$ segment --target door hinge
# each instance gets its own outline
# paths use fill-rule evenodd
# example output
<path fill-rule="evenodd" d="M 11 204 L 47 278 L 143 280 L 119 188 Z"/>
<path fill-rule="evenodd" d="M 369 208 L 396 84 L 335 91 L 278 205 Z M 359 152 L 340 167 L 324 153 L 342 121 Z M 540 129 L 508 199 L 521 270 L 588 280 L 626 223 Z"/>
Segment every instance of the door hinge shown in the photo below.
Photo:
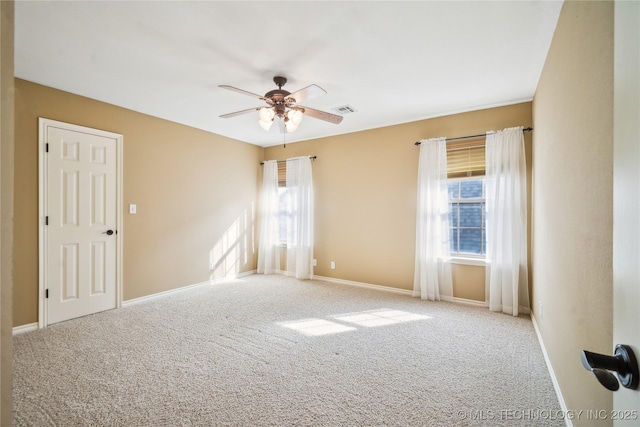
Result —
<path fill-rule="evenodd" d="M 45 218 L 45 225 L 48 225 L 49 223 L 49 219 L 47 215 Z"/>
<path fill-rule="evenodd" d="M 49 289 L 46 289 L 45 292 L 45 298 L 49 299 L 47 298 L 49 298 Z"/>
<path fill-rule="evenodd" d="M 45 151 L 48 153 L 49 151 L 49 143 L 46 143 Z"/>

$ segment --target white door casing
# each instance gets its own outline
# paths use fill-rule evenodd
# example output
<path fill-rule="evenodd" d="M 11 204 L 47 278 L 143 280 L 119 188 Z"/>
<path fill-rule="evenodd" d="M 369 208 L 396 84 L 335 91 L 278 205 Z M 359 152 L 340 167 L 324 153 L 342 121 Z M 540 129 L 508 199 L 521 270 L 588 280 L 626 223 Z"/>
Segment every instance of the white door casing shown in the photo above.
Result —
<path fill-rule="evenodd" d="M 640 359 L 640 120 L 640 86 L 638 77 L 640 73 L 640 2 L 615 1 L 614 60 L 614 223 L 613 246 L 613 345 L 624 344 L 631 346 L 636 358 Z M 640 426 L 640 391 L 621 387 L 613 395 L 613 412 L 611 416 L 614 426 Z"/>
<path fill-rule="evenodd" d="M 61 321 L 119 307 L 121 303 L 121 279 L 122 229 L 121 200 L 122 194 L 121 175 L 122 135 L 41 118 L 39 133 L 40 157 L 40 267 L 39 327 Z"/>

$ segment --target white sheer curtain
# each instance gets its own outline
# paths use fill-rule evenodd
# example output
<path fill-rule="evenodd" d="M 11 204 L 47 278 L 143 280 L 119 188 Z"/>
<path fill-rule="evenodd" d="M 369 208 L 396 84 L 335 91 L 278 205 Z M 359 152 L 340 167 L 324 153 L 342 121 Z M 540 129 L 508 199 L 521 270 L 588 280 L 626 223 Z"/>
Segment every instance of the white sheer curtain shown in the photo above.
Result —
<path fill-rule="evenodd" d="M 260 235 L 258 251 L 258 256 L 257 273 L 272 274 L 280 270 L 279 229 L 279 209 L 278 176 L 277 161 L 271 161 L 265 161 L 263 167 L 263 181 L 260 202 L 260 209 L 259 213 L 260 223 Z"/>
<path fill-rule="evenodd" d="M 431 300 L 452 300 L 453 296 L 450 258 L 449 225 L 446 142 L 445 138 L 436 138 L 421 141 L 419 165 L 417 208 L 416 243 L 416 254 L 413 296 Z"/>
<path fill-rule="evenodd" d="M 287 206 L 287 272 L 299 279 L 313 279 L 313 249 L 314 241 L 313 228 L 314 224 L 313 219 L 313 189 L 311 160 L 307 155 L 287 160 L 286 168 Z"/>
<path fill-rule="evenodd" d="M 486 144 L 486 189 L 487 237 L 486 299 L 491 311 L 499 311 L 517 316 L 520 312 L 529 313 L 527 249 L 526 166 L 525 159 L 523 127 L 516 127 L 493 133 L 487 133 Z"/>

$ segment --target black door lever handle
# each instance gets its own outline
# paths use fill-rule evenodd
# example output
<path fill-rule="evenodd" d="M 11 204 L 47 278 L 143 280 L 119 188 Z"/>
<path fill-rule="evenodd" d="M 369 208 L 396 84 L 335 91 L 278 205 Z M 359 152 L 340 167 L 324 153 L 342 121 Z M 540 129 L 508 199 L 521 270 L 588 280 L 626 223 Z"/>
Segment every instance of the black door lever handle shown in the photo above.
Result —
<path fill-rule="evenodd" d="M 583 350 L 581 354 L 581 360 L 584 367 L 592 372 L 603 386 L 612 391 L 617 391 L 619 388 L 618 380 L 625 388 L 637 389 L 639 383 L 640 375 L 637 360 L 633 351 L 629 345 L 618 344 L 615 348 L 614 356 L 604 355 Z M 616 372 L 617 378 L 613 375 L 610 371 Z"/>

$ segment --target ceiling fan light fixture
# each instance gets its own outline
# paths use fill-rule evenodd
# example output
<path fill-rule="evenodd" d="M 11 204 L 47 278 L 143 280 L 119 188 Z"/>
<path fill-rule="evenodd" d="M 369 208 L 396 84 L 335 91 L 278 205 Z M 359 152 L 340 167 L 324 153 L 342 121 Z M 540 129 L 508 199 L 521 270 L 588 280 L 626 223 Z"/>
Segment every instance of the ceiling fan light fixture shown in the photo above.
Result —
<path fill-rule="evenodd" d="M 272 108 L 264 107 L 263 107 L 259 109 L 259 116 L 261 121 L 268 122 L 272 122 L 274 118 L 275 114 Z"/>
<path fill-rule="evenodd" d="M 288 113 L 289 120 L 297 127 L 301 122 L 303 117 L 303 112 L 297 109 L 290 109 Z"/>
<path fill-rule="evenodd" d="M 298 127 L 297 123 L 296 125 L 292 120 L 288 120 L 284 122 L 288 133 L 294 132 Z"/>
<path fill-rule="evenodd" d="M 271 127 L 273 124 L 273 119 L 272 119 L 268 121 L 263 121 L 262 119 L 258 121 L 259 125 L 266 131 L 269 131 Z"/>

